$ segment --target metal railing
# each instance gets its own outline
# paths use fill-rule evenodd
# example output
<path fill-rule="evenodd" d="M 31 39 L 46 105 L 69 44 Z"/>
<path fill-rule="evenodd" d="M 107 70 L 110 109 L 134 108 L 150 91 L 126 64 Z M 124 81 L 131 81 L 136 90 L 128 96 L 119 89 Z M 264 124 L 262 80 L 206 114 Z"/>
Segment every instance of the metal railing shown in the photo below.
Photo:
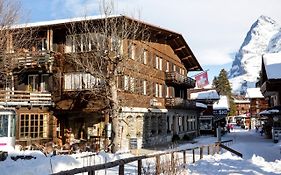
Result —
<path fill-rule="evenodd" d="M 21 91 L 14 91 L 0 90 L 0 105 L 5 106 L 49 106 L 53 104 L 52 100 L 51 93 L 47 92 L 39 92 Z"/>

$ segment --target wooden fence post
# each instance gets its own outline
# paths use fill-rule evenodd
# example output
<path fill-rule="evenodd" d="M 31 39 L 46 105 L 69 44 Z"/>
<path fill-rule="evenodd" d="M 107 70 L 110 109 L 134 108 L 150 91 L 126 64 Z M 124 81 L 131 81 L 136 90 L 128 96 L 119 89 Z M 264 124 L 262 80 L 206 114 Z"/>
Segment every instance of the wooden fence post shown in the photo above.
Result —
<path fill-rule="evenodd" d="M 208 156 L 210 153 L 210 146 L 208 144 L 207 151 Z"/>
<path fill-rule="evenodd" d="M 138 169 L 137 172 L 138 170 L 138 175 L 141 175 L 142 171 L 142 159 L 139 159 L 138 162 Z"/>
<path fill-rule="evenodd" d="M 203 147 L 204 146 L 200 147 L 200 159 L 204 158 L 203 157 Z"/>
<path fill-rule="evenodd" d="M 186 164 L 186 151 L 183 151 L 183 163 Z"/>
<path fill-rule="evenodd" d="M 157 155 L 156 158 L 156 175 L 159 175 L 160 173 L 160 155 Z"/>
<path fill-rule="evenodd" d="M 124 161 L 120 161 L 119 168 L 119 175 L 124 175 Z"/>
<path fill-rule="evenodd" d="M 193 163 L 195 163 L 195 149 L 192 149 L 193 159 Z"/>
<path fill-rule="evenodd" d="M 171 155 L 171 169 L 173 173 L 175 170 L 175 163 L 174 156 L 174 152 L 172 152 Z"/>

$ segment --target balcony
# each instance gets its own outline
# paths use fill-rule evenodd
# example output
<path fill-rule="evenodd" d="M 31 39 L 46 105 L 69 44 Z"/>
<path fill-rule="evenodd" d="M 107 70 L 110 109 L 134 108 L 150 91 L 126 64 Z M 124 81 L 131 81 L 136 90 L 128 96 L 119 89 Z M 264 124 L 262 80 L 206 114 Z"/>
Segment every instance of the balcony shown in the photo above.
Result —
<path fill-rule="evenodd" d="M 54 60 L 54 58 L 50 52 L 48 51 L 39 51 L 37 52 L 33 52 L 19 53 L 6 55 L 11 58 L 11 64 L 9 64 L 13 66 L 13 68 L 27 68 L 32 67 L 30 68 L 36 67 L 40 67 L 47 66 L 46 68 L 50 69 L 53 64 Z"/>
<path fill-rule="evenodd" d="M 192 100 L 188 100 L 177 97 L 168 97 L 170 98 L 165 98 L 165 106 L 168 108 L 196 108 L 196 102 Z"/>
<path fill-rule="evenodd" d="M 195 87 L 195 83 L 196 83 L 194 79 L 191 78 L 180 74 L 176 72 L 166 72 L 166 81 L 167 85 L 172 85 L 183 86 L 187 88 L 193 88 Z"/>
<path fill-rule="evenodd" d="M 49 106 L 53 105 L 53 102 L 51 97 L 51 93 L 47 92 L 39 92 L 19 91 L 12 91 L 0 90 L 0 105 L 5 106 L 13 107 L 22 106 Z"/>

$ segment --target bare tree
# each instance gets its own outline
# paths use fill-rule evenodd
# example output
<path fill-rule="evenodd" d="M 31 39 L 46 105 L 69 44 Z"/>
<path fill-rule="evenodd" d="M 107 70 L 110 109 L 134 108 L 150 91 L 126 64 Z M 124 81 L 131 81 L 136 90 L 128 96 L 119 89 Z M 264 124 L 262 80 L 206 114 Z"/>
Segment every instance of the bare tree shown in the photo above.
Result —
<path fill-rule="evenodd" d="M 93 20 L 86 17 L 81 21 L 72 22 L 68 27 L 68 35 L 66 39 L 66 44 L 71 46 L 64 51 L 68 52 L 65 59 L 76 66 L 76 71 L 87 73 L 96 80 L 91 90 L 92 94 L 100 99 L 104 102 L 104 108 L 102 109 L 105 113 L 105 123 L 109 123 L 109 115 L 112 120 L 113 139 L 112 148 L 114 152 L 120 149 L 120 137 L 116 135 L 118 132 L 120 120 L 118 117 L 118 113 L 124 99 L 122 99 L 117 95 L 118 91 L 117 83 L 119 78 L 124 75 L 128 76 L 127 81 L 128 81 L 124 88 L 133 91 L 137 91 L 143 86 L 137 86 L 137 83 L 133 77 L 137 76 L 140 69 L 137 63 L 143 58 L 143 48 L 136 48 L 136 42 L 140 42 L 144 43 L 149 40 L 149 33 L 145 25 L 139 21 L 123 16 L 113 16 L 114 10 L 114 6 L 112 2 L 107 2 L 103 1 L 101 5 L 101 18 Z M 90 86 L 87 82 L 84 86 Z M 104 143 L 106 148 L 108 143 Z M 132 85 L 129 87 L 129 82 Z M 130 75 L 132 76 L 130 80 Z"/>
<path fill-rule="evenodd" d="M 13 83 L 11 79 L 12 75 L 12 70 L 16 62 L 16 54 L 21 54 L 27 51 L 28 47 L 31 42 L 34 42 L 33 37 L 35 34 L 31 28 L 26 26 L 26 24 L 19 25 L 19 23 L 25 20 L 23 15 L 20 2 L 16 0 L 0 0 L 0 76 L 1 86 L 7 89 L 12 89 Z"/>

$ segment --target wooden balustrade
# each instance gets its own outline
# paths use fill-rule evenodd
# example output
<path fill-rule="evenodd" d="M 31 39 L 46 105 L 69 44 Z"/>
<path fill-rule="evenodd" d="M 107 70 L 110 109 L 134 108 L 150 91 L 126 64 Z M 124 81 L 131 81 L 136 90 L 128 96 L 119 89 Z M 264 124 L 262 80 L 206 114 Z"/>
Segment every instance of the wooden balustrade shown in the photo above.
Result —
<path fill-rule="evenodd" d="M 12 91 L 0 90 L 0 105 L 5 106 L 49 106 L 53 104 L 52 100 L 51 93 L 47 92 L 39 92 L 21 91 Z"/>
<path fill-rule="evenodd" d="M 168 97 L 170 98 L 165 98 L 165 106 L 168 107 L 175 107 L 184 108 L 182 107 L 187 108 L 195 108 L 196 106 L 196 102 L 192 100 L 188 100 L 177 97 Z"/>
<path fill-rule="evenodd" d="M 17 68 L 24 67 L 30 67 L 39 66 L 39 67 L 43 65 L 53 64 L 54 58 L 50 52 L 46 51 L 39 51 L 37 52 L 32 52 L 20 53 L 16 53 L 8 54 L 7 57 L 9 57 L 11 61 L 7 61 L 7 65 L 8 64 L 14 68 L 19 67 Z"/>
<path fill-rule="evenodd" d="M 195 87 L 195 83 L 196 83 L 194 79 L 191 78 L 180 74 L 176 72 L 166 72 L 166 83 L 168 84 L 172 84 L 176 85 L 185 86 L 189 88 L 193 88 Z"/>

